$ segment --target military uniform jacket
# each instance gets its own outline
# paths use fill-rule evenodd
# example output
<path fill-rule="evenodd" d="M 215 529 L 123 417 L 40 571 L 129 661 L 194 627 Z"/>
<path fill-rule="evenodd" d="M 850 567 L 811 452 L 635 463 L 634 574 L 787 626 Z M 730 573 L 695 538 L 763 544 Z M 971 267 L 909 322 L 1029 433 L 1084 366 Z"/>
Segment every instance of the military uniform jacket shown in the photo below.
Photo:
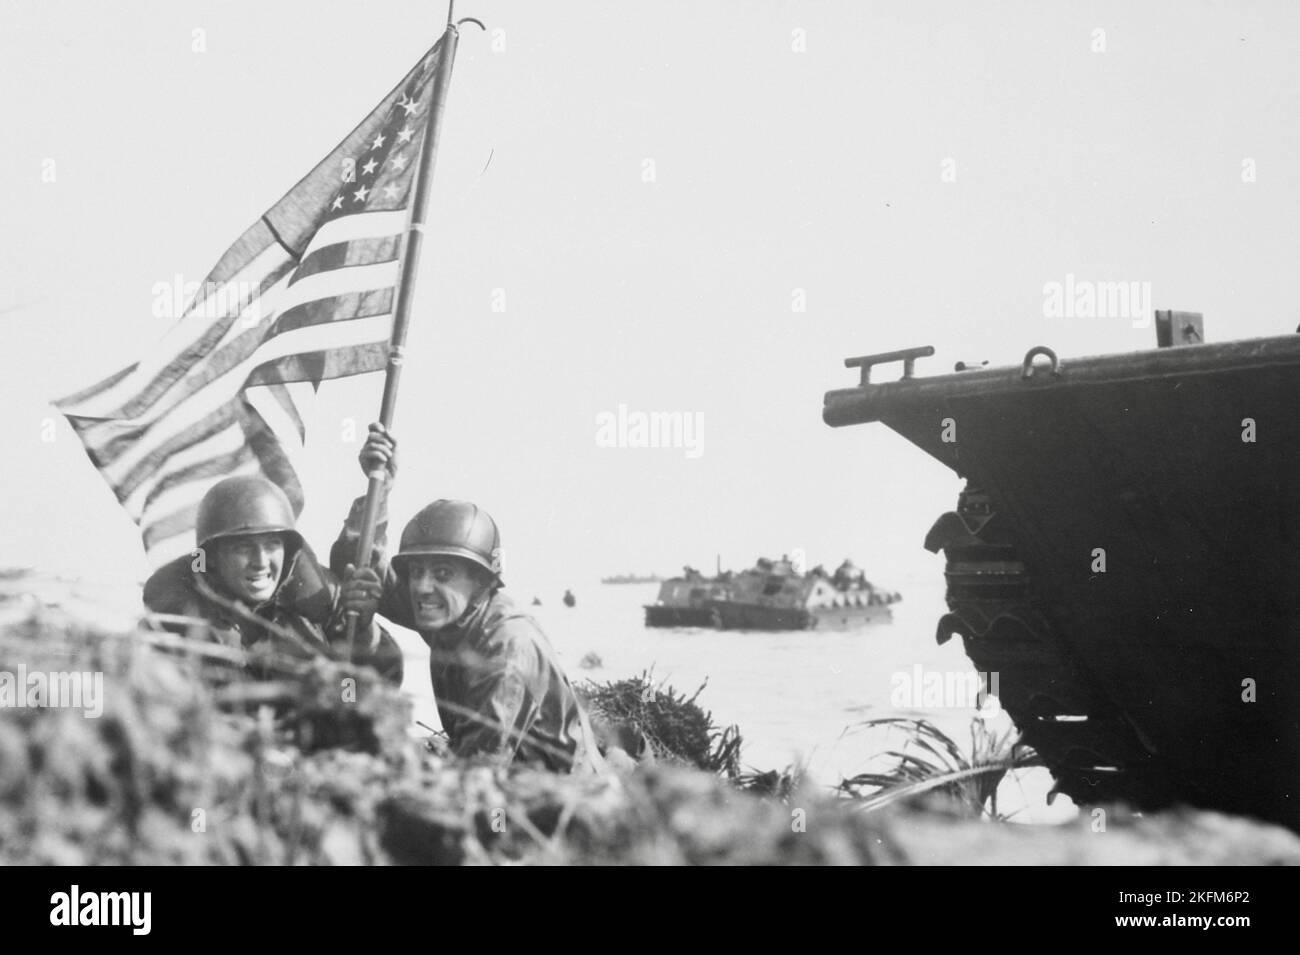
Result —
<path fill-rule="evenodd" d="M 420 635 L 429 648 L 432 687 L 443 727 L 456 754 L 463 756 L 484 755 L 504 763 L 520 762 L 559 772 L 601 770 L 603 762 L 586 715 L 546 636 L 532 617 L 517 610 L 507 596 L 498 589 L 469 607 L 454 625 Z M 382 519 L 376 530 L 373 560 L 385 585 L 378 612 L 396 624 L 416 630 L 409 595 L 383 556 L 386 523 Z M 330 565 L 337 567 L 353 559 L 364 498 L 356 502 L 332 553 Z"/>
<path fill-rule="evenodd" d="M 306 660 L 341 644 L 347 623 L 340 606 L 340 588 L 334 576 L 318 562 L 306 544 L 286 564 L 274 595 L 263 605 L 239 613 L 232 608 L 234 601 L 223 597 L 210 575 L 194 570 L 191 556 L 185 555 L 161 567 L 147 580 L 142 597 L 147 608 L 155 613 L 183 616 L 205 620 L 207 634 L 217 643 L 249 651 L 249 670 L 260 679 L 272 674 L 257 657 L 272 654 Z M 377 628 L 371 633 L 361 635 L 353 654 L 353 663 L 373 666 L 388 682 L 399 686 L 402 678 L 402 654 L 390 635 Z M 165 628 L 187 634 L 189 625 L 168 622 Z"/>

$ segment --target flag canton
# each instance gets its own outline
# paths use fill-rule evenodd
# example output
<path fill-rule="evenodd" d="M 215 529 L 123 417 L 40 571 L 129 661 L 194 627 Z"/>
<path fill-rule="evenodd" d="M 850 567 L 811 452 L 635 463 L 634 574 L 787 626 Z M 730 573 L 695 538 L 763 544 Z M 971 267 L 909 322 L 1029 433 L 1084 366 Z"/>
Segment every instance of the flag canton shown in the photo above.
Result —
<path fill-rule="evenodd" d="M 131 367 L 57 403 L 72 424 L 92 460 L 140 530 L 151 562 L 160 564 L 194 547 L 196 513 L 204 492 L 221 476 L 260 472 L 282 487 L 298 510 L 304 494 L 294 461 L 306 436 L 300 404 L 322 380 L 382 370 L 387 364 L 408 208 L 423 141 L 432 118 L 435 80 L 450 65 L 442 59 L 441 42 L 317 165 L 230 246 L 172 330 Z"/>
<path fill-rule="evenodd" d="M 364 145 L 359 155 L 342 157 L 339 187 L 327 211 L 326 221 L 346 215 L 369 211 L 389 211 L 405 207 L 417 165 L 428 105 L 414 94 L 424 92 L 417 81 L 405 90 L 372 140 Z"/>

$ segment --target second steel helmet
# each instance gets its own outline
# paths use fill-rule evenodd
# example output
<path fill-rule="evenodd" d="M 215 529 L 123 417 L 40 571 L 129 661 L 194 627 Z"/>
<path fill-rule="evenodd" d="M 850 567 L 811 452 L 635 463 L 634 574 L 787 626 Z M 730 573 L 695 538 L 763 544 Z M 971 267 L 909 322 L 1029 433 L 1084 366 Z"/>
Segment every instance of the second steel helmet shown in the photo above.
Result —
<path fill-rule="evenodd" d="M 302 538 L 295 529 L 295 516 L 290 502 L 281 488 L 261 475 L 240 475 L 223 479 L 209 489 L 200 502 L 196 524 L 196 542 L 200 548 L 220 538 L 266 533 L 280 533 L 286 538 L 286 545 L 296 549 L 302 546 Z"/>
<path fill-rule="evenodd" d="M 471 502 L 440 499 L 423 508 L 407 524 L 402 534 L 398 553 L 392 557 L 391 563 L 395 571 L 404 574 L 404 565 L 409 558 L 440 555 L 462 557 L 485 569 L 499 580 L 501 572 L 501 548 L 498 527 L 488 513 Z"/>

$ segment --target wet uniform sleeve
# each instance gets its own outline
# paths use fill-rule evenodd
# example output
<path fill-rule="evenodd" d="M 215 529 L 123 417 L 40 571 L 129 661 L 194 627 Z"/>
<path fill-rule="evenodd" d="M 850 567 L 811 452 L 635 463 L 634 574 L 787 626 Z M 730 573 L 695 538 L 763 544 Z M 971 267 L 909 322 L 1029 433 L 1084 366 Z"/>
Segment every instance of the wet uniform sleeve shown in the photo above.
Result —
<path fill-rule="evenodd" d="M 368 629 L 357 632 L 350 659 L 355 664 L 374 667 L 386 681 L 395 686 L 400 686 L 403 678 L 403 659 L 400 647 L 388 632 L 374 619 Z M 323 629 L 331 646 L 340 652 L 346 642 L 347 626 L 347 616 L 342 607 L 341 589 L 335 586 L 333 591 L 334 599 L 329 618 Z"/>
<path fill-rule="evenodd" d="M 540 696 L 535 691 L 540 675 L 540 662 L 527 641 L 504 641 L 499 651 L 472 668 L 465 699 L 456 703 L 471 712 L 461 713 L 464 728 L 453 741 L 453 750 L 460 756 L 488 756 L 507 764 L 512 761 L 536 718 L 540 707 Z"/>
<path fill-rule="evenodd" d="M 355 562 L 356 550 L 360 539 L 365 507 L 365 495 L 354 500 L 338 537 L 330 549 L 330 569 L 341 578 L 348 564 Z M 382 572 L 387 569 L 386 551 L 387 507 L 388 489 L 386 485 L 380 492 L 380 501 L 371 554 L 371 565 Z"/>
<path fill-rule="evenodd" d="M 371 565 L 380 576 L 383 591 L 378 608 L 378 613 L 397 624 L 414 629 L 414 622 L 407 597 L 399 592 L 399 582 L 388 562 L 386 552 L 387 506 L 388 486 L 380 491 L 380 502 L 371 552 Z M 338 537 L 331 547 L 330 558 L 331 569 L 340 579 L 344 576 L 347 564 L 355 562 L 356 550 L 360 539 L 365 507 L 365 495 L 354 500 Z"/>
<path fill-rule="evenodd" d="M 372 621 L 369 633 L 359 634 L 358 644 L 353 651 L 353 662 L 373 666 L 390 684 L 401 685 L 403 671 L 402 656 L 400 649 L 389 633 L 376 621 Z M 388 565 L 386 557 L 387 501 L 388 487 L 381 489 L 380 502 L 371 552 L 371 565 L 379 574 L 384 588 L 377 612 L 392 620 L 396 609 L 392 596 L 396 593 L 396 579 Z M 339 535 L 330 549 L 330 569 L 340 581 L 345 574 L 347 565 L 354 562 L 364 517 L 365 495 L 354 500 Z M 341 605 L 341 587 L 336 592 L 329 628 L 332 641 L 346 639 L 347 617 Z M 397 622 L 409 625 L 399 618 Z"/>

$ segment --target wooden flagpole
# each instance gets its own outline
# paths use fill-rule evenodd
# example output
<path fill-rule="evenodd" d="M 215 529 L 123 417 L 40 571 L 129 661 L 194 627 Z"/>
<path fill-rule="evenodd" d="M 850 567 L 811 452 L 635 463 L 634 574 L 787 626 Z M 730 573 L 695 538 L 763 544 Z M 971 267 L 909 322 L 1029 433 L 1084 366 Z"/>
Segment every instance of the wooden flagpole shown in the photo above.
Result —
<path fill-rule="evenodd" d="M 432 181 L 446 97 L 459 37 L 458 27 L 454 19 L 454 0 L 450 0 L 446 28 L 441 41 L 442 47 L 434 80 L 428 121 L 419 156 L 403 249 L 379 420 L 386 429 L 392 424 L 404 355 L 409 316 L 423 236 L 427 203 Z M 369 473 L 362 527 L 354 563 L 358 569 L 369 565 L 373 545 L 381 492 L 387 479 L 386 467 L 377 467 Z M 347 658 L 351 660 L 358 622 L 358 614 L 348 613 L 346 639 Z"/>

